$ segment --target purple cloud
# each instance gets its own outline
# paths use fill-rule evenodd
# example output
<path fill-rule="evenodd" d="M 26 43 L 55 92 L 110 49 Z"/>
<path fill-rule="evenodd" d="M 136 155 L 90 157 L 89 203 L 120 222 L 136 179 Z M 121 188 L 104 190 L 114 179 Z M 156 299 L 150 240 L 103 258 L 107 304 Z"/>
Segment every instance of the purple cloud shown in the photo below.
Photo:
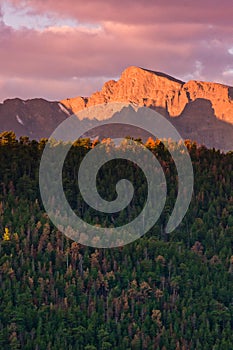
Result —
<path fill-rule="evenodd" d="M 43 15 L 48 13 L 58 19 L 65 18 L 74 20 L 78 23 L 76 27 L 60 26 L 51 26 L 42 30 L 25 28 L 14 29 L 0 21 L 0 58 L 2 69 L 0 75 L 0 99 L 16 96 L 25 97 L 42 96 L 51 99 L 60 99 L 70 96 L 87 95 L 99 88 L 104 80 L 119 76 L 122 70 L 128 66 L 135 65 L 164 72 L 182 79 L 200 79 L 220 82 L 232 85 L 233 56 L 229 50 L 233 47 L 232 26 L 233 8 L 230 0 L 216 1 L 196 1 L 182 0 L 178 3 L 170 0 L 165 2 L 159 1 L 136 1 L 128 0 L 124 1 L 124 8 L 121 2 L 111 1 L 86 1 L 78 4 L 75 0 L 60 1 L 50 0 L 45 1 L 39 0 L 23 1 L 9 0 L 16 8 L 24 6 L 30 15 Z"/>

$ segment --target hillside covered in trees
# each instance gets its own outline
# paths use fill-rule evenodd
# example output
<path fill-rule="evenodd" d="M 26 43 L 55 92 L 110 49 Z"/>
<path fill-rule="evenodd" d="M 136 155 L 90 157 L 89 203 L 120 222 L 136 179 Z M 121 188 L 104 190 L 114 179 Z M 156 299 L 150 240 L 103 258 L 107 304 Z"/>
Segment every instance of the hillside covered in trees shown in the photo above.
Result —
<path fill-rule="evenodd" d="M 80 245 L 64 236 L 49 220 L 41 202 L 38 181 L 39 164 L 46 140 L 30 141 L 26 136 L 17 140 L 12 132 L 0 133 L 0 348 L 4 350 L 22 349 L 27 350 L 105 350 L 109 349 L 120 350 L 160 349 L 165 350 L 233 350 L 233 344 L 233 184 L 233 152 L 226 154 L 187 142 L 193 165 L 195 180 L 193 197 L 188 212 L 179 227 L 169 235 L 165 233 L 164 228 L 175 203 L 177 188 L 177 175 L 175 164 L 161 141 L 149 140 L 146 145 L 156 156 L 164 170 L 167 181 L 168 197 L 162 215 L 154 227 L 140 239 L 123 247 L 111 249 L 96 249 Z M 146 198 L 146 184 L 142 171 L 132 163 L 122 160 L 109 162 L 101 169 L 97 184 L 101 196 L 112 201 L 116 182 L 124 176 L 135 184 L 135 195 L 131 203 L 122 213 L 114 215 L 103 215 L 88 207 L 81 197 L 77 183 L 78 167 L 84 155 L 94 146 L 89 139 L 81 139 L 74 144 L 67 157 L 63 171 L 64 187 L 67 199 L 74 211 L 88 222 L 99 225 L 121 224 L 127 217 L 130 221 L 140 212 Z"/>

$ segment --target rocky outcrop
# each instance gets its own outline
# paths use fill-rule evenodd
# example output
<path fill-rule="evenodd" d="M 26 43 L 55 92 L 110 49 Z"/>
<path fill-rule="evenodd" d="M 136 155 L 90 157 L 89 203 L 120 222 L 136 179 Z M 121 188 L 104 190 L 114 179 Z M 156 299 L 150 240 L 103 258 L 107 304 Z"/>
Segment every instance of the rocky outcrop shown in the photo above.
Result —
<path fill-rule="evenodd" d="M 212 105 L 217 118 L 226 122 L 233 123 L 233 88 L 221 84 L 195 81 L 189 81 L 187 84 L 166 74 L 151 71 L 136 67 L 128 67 L 122 74 L 118 81 L 110 80 L 104 84 L 102 90 L 93 94 L 88 98 L 80 97 L 61 101 L 64 105 L 75 113 L 86 107 L 111 102 L 132 102 L 139 105 L 164 109 L 170 117 L 176 117 L 181 115 L 187 104 L 198 99 L 204 99 L 210 101 Z"/>
<path fill-rule="evenodd" d="M 232 88 L 228 86 L 220 84 L 214 83 L 194 81 L 190 81 L 184 85 L 183 88 L 188 95 L 190 99 L 190 101 L 194 101 L 198 99 L 204 99 L 210 101 L 214 110 L 215 117 L 219 119 L 233 124 L 233 103 Z"/>

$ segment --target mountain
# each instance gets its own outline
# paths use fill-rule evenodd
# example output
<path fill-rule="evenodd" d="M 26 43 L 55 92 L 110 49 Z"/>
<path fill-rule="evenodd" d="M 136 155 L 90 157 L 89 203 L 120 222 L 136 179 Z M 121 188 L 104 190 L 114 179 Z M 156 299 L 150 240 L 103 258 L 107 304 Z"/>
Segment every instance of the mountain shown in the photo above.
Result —
<path fill-rule="evenodd" d="M 14 99 L 8 99 L 3 102 L 0 106 L 0 131 L 8 131 L 13 130 L 17 136 L 28 136 L 32 139 L 38 139 L 43 137 L 47 137 L 51 134 L 55 127 L 61 123 L 64 119 L 68 117 L 69 113 L 60 102 L 49 102 L 43 99 L 36 99 L 28 100 L 24 101 L 18 98 Z"/>
<path fill-rule="evenodd" d="M 166 74 L 137 67 L 128 67 L 122 74 L 118 81 L 110 80 L 103 85 L 102 90 L 94 93 L 89 97 L 78 97 L 66 99 L 59 102 L 49 102 L 41 99 L 37 99 L 25 101 L 19 99 L 7 100 L 0 104 L 0 114 L 1 130 L 14 130 L 17 135 L 27 135 L 34 138 L 47 137 L 56 126 L 70 115 L 78 112 L 88 107 L 94 106 L 98 104 L 107 104 L 110 102 L 130 102 L 142 106 L 147 106 L 157 111 L 169 119 L 178 130 L 183 138 L 194 140 L 209 147 L 213 147 L 224 150 L 233 150 L 233 88 L 222 84 L 192 80 L 186 83 L 180 80 L 174 78 Z M 115 112 L 110 107 L 98 117 L 104 119 L 110 118 Z"/>

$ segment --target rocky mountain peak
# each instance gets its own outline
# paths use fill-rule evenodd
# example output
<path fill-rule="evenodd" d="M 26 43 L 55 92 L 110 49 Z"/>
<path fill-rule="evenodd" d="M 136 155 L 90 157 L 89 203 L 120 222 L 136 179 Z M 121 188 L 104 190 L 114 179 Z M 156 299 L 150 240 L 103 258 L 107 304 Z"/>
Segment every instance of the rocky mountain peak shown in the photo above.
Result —
<path fill-rule="evenodd" d="M 233 123 L 233 111 L 232 88 L 218 83 L 204 82 L 193 80 L 186 83 L 161 72 L 157 72 L 133 66 L 125 69 L 118 81 L 112 80 L 105 83 L 100 91 L 94 93 L 88 98 L 79 97 L 60 101 L 75 114 L 84 108 L 99 104 L 110 102 L 130 102 L 138 104 L 140 106 L 145 106 L 160 109 L 161 112 L 172 117 L 177 117 L 181 115 L 187 104 L 200 98 L 208 100 L 211 102 L 217 118 L 228 122 Z"/>
<path fill-rule="evenodd" d="M 113 80 L 107 81 L 103 86 L 101 90 L 94 93 L 89 97 L 80 96 L 63 100 L 59 102 L 51 102 L 41 99 L 34 99 L 25 101 L 18 99 L 6 100 L 0 107 L 0 115 L 1 131 L 8 130 L 14 130 L 18 136 L 25 135 L 36 138 L 48 137 L 58 124 L 71 115 L 92 106 L 103 104 L 108 107 L 102 109 L 99 116 L 88 115 L 85 111 L 79 119 L 88 118 L 105 119 L 110 118 L 118 110 L 113 110 L 109 102 L 135 103 L 139 106 L 147 106 L 159 112 L 171 121 L 181 134 L 183 138 L 191 139 L 208 146 L 226 150 L 233 149 L 233 88 L 222 84 L 192 80 L 186 83 L 167 74 L 133 66 L 125 69 L 117 81 Z"/>

